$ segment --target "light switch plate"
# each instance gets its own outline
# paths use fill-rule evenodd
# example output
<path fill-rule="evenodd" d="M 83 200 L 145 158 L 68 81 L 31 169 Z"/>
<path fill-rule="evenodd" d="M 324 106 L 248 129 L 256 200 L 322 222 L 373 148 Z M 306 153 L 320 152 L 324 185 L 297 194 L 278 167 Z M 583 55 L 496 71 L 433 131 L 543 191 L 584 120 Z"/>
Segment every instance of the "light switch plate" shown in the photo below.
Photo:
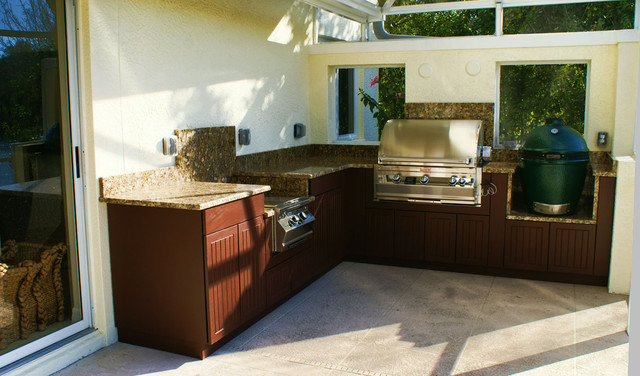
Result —
<path fill-rule="evenodd" d="M 238 141 L 240 145 L 249 145 L 251 140 L 250 131 L 250 129 L 246 128 L 244 129 L 239 129 L 238 132 Z"/>

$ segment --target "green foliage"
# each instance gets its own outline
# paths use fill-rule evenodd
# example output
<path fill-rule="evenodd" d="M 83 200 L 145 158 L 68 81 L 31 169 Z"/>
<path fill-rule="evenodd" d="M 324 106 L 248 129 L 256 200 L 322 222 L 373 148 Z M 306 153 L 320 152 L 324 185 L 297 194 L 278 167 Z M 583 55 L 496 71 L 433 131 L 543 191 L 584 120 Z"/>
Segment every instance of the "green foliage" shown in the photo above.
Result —
<path fill-rule="evenodd" d="M 466 10 L 450 11 L 387 16 L 385 20 L 385 27 L 386 31 L 392 34 L 396 34 L 420 36 L 436 36 L 440 37 L 455 36 L 489 35 L 494 34 L 495 26 L 495 9 L 475 9 L 473 10 Z"/>
<path fill-rule="evenodd" d="M 504 9 L 503 33 L 508 34 L 615 30 L 622 29 L 634 29 L 635 0 L 623 0 L 619 1 L 521 7 L 509 7 Z M 493 8 L 483 9 L 459 10 L 388 16 L 385 21 L 385 29 L 390 33 L 395 34 L 442 37 L 457 36 L 490 35 L 495 34 L 495 12 Z M 440 0 L 396 0 L 393 6 L 436 3 L 445 2 Z"/>
<path fill-rule="evenodd" d="M 504 23 L 503 30 L 505 34 L 568 32 L 597 31 L 627 29 L 634 29 L 634 14 L 635 0 L 625 0 L 623 1 L 554 5 L 531 7 L 525 7 L 505 8 L 504 13 Z"/>
<path fill-rule="evenodd" d="M 360 99 L 364 106 L 368 108 L 377 122 L 378 132 L 378 139 L 387 121 L 391 119 L 399 119 L 404 118 L 404 107 L 405 101 L 404 97 L 405 89 L 405 73 L 404 68 L 379 68 L 378 84 L 378 94 L 379 102 L 359 88 Z"/>
<path fill-rule="evenodd" d="M 509 141 L 517 141 L 520 145 L 527 134 L 536 127 L 544 124 L 547 118 L 563 118 L 565 124 L 583 133 L 586 95 L 586 80 L 587 64 L 566 64 L 564 65 L 518 65 L 501 67 L 500 82 L 500 142 Z"/>
<path fill-rule="evenodd" d="M 502 66 L 500 81 L 500 142 L 511 141 L 521 143 L 526 135 L 535 127 L 543 124 L 547 118 L 563 118 L 565 124 L 583 133 L 584 125 L 587 64 Z M 503 30 L 505 34 L 591 31 L 629 29 L 634 28 L 635 0 L 505 8 Z M 385 29 L 392 34 L 440 37 L 486 35 L 495 34 L 495 9 L 481 9 L 438 12 L 389 16 L 385 21 Z M 393 4 L 397 6 L 418 4 L 439 3 L 443 0 L 398 0 Z"/>
<path fill-rule="evenodd" d="M 32 44 L 18 41 L 15 45 L 5 47 L 4 55 L 0 55 L 0 82 L 4 83 L 0 87 L 0 140 L 12 142 L 17 141 L 26 141 L 42 137 L 43 130 L 42 123 L 41 64 L 42 59 L 56 56 L 54 51 L 35 51 Z"/>

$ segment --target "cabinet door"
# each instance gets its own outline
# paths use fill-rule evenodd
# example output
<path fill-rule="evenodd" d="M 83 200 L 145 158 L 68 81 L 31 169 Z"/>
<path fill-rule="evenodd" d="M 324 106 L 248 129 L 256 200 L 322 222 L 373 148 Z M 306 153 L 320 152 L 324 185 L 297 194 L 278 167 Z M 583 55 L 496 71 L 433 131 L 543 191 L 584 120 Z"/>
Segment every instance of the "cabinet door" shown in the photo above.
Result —
<path fill-rule="evenodd" d="M 206 254 L 207 298 L 209 329 L 209 343 L 214 343 L 236 328 L 241 321 L 239 298 L 238 251 L 237 226 L 233 226 L 206 236 L 206 243 L 207 247 Z"/>
<path fill-rule="evenodd" d="M 266 306 L 264 274 L 266 267 L 266 254 L 265 223 L 261 216 L 238 225 L 239 247 L 238 252 L 241 314 L 243 323 L 262 313 Z"/>
<path fill-rule="evenodd" d="M 313 281 L 317 275 L 318 270 L 313 247 L 304 245 L 302 250 L 289 261 L 291 264 L 291 291 L 296 290 Z"/>
<path fill-rule="evenodd" d="M 394 235 L 395 239 L 395 258 L 406 260 L 425 260 L 425 216 L 423 212 L 403 211 L 395 211 L 395 216 L 394 221 L 395 231 Z"/>
<path fill-rule="evenodd" d="M 313 239 L 313 255 L 316 265 L 316 273 L 320 274 L 328 269 L 328 258 L 327 254 L 329 249 L 329 235 L 331 223 L 327 203 L 326 204 L 327 198 L 325 194 L 319 194 L 315 199 L 311 206 L 312 213 L 315 217 Z"/>
<path fill-rule="evenodd" d="M 506 220 L 505 243 L 505 251 L 504 266 L 507 268 L 538 271 L 547 271 L 548 257 L 548 246 L 549 224 L 544 222 Z"/>
<path fill-rule="evenodd" d="M 392 258 L 394 254 L 394 213 L 392 210 L 370 209 L 366 210 L 364 249 L 362 251 L 362 256 Z"/>
<path fill-rule="evenodd" d="M 291 291 L 291 262 L 283 262 L 266 271 L 266 285 L 267 305 L 270 307 L 278 303 L 289 295 Z"/>
<path fill-rule="evenodd" d="M 585 225 L 553 223 L 550 226 L 549 259 L 549 272 L 558 272 L 584 274 L 593 274 L 595 246 L 595 225 Z"/>
<path fill-rule="evenodd" d="M 344 193 L 342 187 L 331 191 L 325 194 L 326 198 L 325 202 L 326 208 L 325 215 L 328 215 L 329 219 L 329 240 L 327 256 L 327 261 L 329 268 L 330 268 L 338 264 L 346 254 L 345 221 Z"/>
<path fill-rule="evenodd" d="M 434 262 L 451 263 L 455 263 L 456 239 L 456 215 L 448 213 L 426 213 L 425 216 L 425 257 L 426 261 Z"/>
<path fill-rule="evenodd" d="M 489 238 L 489 216 L 465 215 L 457 215 L 457 231 L 456 254 L 455 259 L 457 264 L 472 265 L 479 265 L 486 266 L 488 258 Z"/>

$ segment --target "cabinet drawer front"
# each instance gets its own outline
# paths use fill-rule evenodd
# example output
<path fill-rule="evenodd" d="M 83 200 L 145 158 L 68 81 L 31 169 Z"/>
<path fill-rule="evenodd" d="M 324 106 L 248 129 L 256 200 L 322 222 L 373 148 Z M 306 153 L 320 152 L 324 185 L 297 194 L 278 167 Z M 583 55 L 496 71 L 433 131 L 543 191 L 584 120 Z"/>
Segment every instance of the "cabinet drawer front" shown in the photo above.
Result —
<path fill-rule="evenodd" d="M 264 213 L 264 195 L 261 194 L 249 197 L 205 210 L 203 212 L 204 235 L 208 234 L 251 219 L 260 216 Z"/>

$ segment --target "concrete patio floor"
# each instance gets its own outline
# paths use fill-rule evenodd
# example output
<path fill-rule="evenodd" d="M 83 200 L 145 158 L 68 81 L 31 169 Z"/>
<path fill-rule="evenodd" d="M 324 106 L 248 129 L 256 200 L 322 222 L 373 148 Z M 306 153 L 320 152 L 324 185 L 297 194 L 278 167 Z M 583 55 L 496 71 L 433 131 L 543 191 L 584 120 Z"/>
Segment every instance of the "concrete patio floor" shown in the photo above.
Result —
<path fill-rule="evenodd" d="M 344 262 L 272 312 L 206 359 L 200 360 L 166 352 L 120 343 L 107 347 L 57 373 L 58 376 L 87 375 L 351 375 L 589 375 L 626 375 L 628 362 L 628 337 L 626 330 L 628 309 L 627 296 L 608 294 L 605 287 L 596 287 Z"/>

